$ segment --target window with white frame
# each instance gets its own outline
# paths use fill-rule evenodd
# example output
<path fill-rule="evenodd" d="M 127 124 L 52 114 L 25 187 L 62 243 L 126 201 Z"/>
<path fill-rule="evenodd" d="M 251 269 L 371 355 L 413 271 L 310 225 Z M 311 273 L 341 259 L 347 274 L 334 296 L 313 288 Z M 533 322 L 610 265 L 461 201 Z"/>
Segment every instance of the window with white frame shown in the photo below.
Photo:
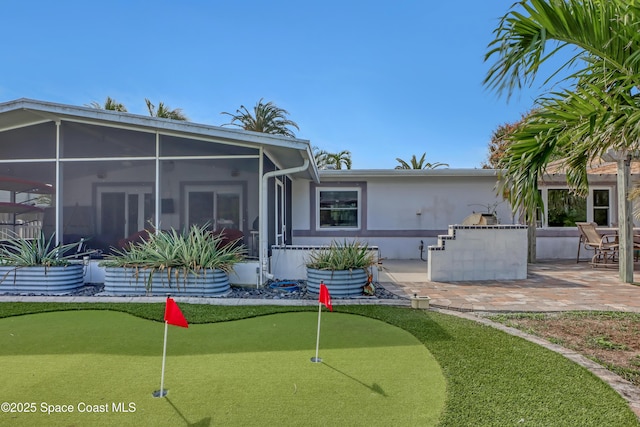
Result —
<path fill-rule="evenodd" d="M 316 193 L 318 210 L 317 219 L 317 228 L 322 229 L 356 229 L 360 228 L 360 188 L 354 188 L 342 187 L 340 188 L 318 188 Z"/>
<path fill-rule="evenodd" d="M 542 195 L 545 207 L 544 214 L 543 226 L 552 227 L 575 227 L 576 222 L 595 222 L 600 226 L 610 226 L 612 221 L 611 218 L 611 200 L 609 188 L 591 188 L 587 197 L 580 196 L 575 194 L 567 188 L 546 188 L 542 190 Z"/>
<path fill-rule="evenodd" d="M 593 197 L 593 221 L 597 223 L 598 225 L 607 226 L 612 222 L 610 219 L 610 194 L 609 190 L 605 189 L 596 189 L 592 191 Z"/>

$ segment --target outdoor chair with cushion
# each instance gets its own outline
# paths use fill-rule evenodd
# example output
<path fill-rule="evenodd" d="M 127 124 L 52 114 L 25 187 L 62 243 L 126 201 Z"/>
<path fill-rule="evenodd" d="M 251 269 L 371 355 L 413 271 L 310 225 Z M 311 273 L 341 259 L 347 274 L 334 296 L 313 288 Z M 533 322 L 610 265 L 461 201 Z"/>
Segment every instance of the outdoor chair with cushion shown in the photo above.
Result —
<path fill-rule="evenodd" d="M 618 258 L 619 245 L 618 243 L 617 234 L 602 234 L 596 229 L 597 225 L 595 222 L 577 222 L 576 225 L 580 233 L 580 237 L 578 249 L 577 262 L 579 262 L 580 246 L 583 245 L 588 249 L 594 250 L 594 254 L 591 261 L 592 266 L 604 266 L 617 262 Z"/>

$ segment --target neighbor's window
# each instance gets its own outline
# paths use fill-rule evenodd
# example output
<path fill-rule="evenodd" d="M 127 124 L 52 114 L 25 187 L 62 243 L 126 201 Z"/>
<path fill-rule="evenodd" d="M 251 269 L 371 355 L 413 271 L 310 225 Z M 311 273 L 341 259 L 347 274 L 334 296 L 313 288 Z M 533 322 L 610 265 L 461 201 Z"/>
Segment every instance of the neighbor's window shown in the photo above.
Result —
<path fill-rule="evenodd" d="M 551 227 L 564 227 L 575 226 L 575 222 L 585 222 L 587 219 L 587 199 L 573 194 L 567 189 L 548 189 L 548 225 Z"/>
<path fill-rule="evenodd" d="M 359 204 L 360 195 L 358 189 L 318 189 L 318 201 L 319 213 L 318 217 L 319 221 L 319 228 L 359 228 Z"/>
<path fill-rule="evenodd" d="M 576 196 L 567 189 L 548 189 L 542 191 L 542 195 L 546 208 L 545 226 L 554 227 L 574 227 L 576 222 L 582 222 L 584 221 L 595 222 L 600 226 L 611 226 L 611 204 L 610 189 L 600 189 L 592 189 L 587 197 Z M 542 219 L 542 215 L 536 219 Z M 539 221 L 540 226 L 543 221 Z"/>
<path fill-rule="evenodd" d="M 602 226 L 609 226 L 609 190 L 593 190 L 593 221 Z"/>

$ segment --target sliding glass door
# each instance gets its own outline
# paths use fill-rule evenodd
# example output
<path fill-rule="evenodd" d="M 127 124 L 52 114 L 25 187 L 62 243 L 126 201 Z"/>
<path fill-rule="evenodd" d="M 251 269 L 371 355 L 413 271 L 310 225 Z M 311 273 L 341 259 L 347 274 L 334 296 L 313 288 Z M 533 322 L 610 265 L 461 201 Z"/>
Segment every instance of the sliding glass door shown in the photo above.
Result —
<path fill-rule="evenodd" d="M 114 239 L 118 239 L 130 236 L 139 231 L 144 229 L 149 226 L 148 222 L 153 220 L 153 214 L 155 209 L 153 196 L 151 187 L 134 187 L 128 188 L 100 187 L 98 190 L 98 198 L 99 226 L 100 234 L 108 236 Z"/>
<path fill-rule="evenodd" d="M 187 226 L 190 227 L 194 225 L 203 226 L 206 224 L 211 230 L 234 229 L 242 230 L 243 217 L 242 216 L 242 185 L 226 185 L 222 186 L 208 185 L 187 185 L 185 188 L 187 204 L 186 209 Z"/>

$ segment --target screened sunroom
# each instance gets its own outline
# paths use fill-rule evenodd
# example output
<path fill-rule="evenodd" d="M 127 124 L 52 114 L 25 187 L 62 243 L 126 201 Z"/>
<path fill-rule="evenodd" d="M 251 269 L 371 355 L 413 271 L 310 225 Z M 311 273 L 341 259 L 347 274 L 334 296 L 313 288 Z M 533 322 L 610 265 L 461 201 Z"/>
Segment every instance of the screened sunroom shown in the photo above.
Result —
<path fill-rule="evenodd" d="M 286 243 L 290 233 L 286 219 L 291 216 L 290 181 L 297 178 L 318 180 L 308 141 L 123 113 L 22 99 L 0 104 L 0 237 L 32 238 L 41 232 L 65 243 L 84 239 L 88 248 L 104 254 L 147 231 L 159 229 L 184 229 L 194 225 L 207 226 L 213 231 L 226 230 L 245 243 L 250 257 L 268 256 L 269 244 Z"/>

